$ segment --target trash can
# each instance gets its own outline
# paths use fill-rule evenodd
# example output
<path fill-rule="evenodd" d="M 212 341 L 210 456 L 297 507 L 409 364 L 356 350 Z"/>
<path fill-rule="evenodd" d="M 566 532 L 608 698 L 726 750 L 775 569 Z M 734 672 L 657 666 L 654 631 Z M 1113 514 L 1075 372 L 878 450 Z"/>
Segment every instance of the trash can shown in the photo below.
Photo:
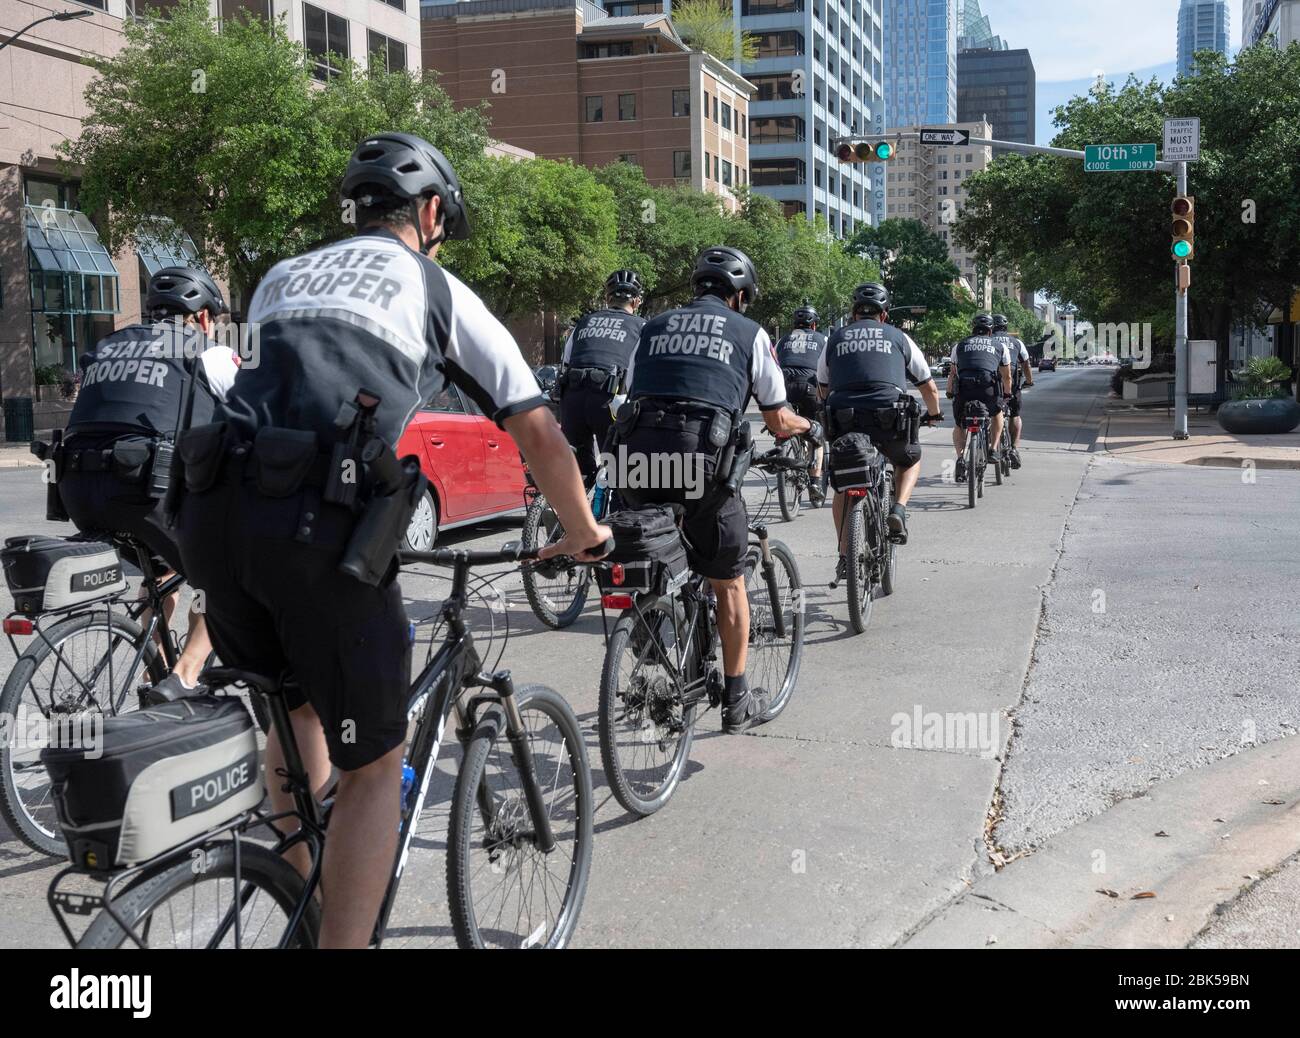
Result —
<path fill-rule="evenodd" d="M 12 397 L 4 400 L 4 419 L 5 439 L 11 442 L 30 443 L 34 438 L 33 398 L 29 397 Z"/>

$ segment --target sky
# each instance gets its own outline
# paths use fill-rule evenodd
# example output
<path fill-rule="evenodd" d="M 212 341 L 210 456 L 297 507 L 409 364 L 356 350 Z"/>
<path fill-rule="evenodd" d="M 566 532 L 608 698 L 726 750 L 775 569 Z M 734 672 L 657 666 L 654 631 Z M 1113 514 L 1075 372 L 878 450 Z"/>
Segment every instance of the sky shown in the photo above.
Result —
<path fill-rule="evenodd" d="M 1051 110 L 1071 97 L 1085 92 L 1099 74 L 1121 85 L 1131 71 L 1145 81 L 1153 76 L 1166 82 L 1173 78 L 1176 60 L 1178 0 L 981 0 L 981 9 L 990 20 L 993 30 L 1013 48 L 1029 48 L 1037 74 L 1036 141 L 1041 144 L 1049 143 L 1055 132 L 1051 119 Z M 1231 51 L 1240 45 L 1241 0 L 1228 0 Z"/>

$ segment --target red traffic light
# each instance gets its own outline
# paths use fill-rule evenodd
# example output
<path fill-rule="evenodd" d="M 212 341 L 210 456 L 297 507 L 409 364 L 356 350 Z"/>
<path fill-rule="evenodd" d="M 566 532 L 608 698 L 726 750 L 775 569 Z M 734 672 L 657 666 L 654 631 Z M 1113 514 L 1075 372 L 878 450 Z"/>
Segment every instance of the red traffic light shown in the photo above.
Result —
<path fill-rule="evenodd" d="M 844 162 L 852 161 L 856 158 L 853 146 L 847 143 L 842 143 L 837 149 L 836 153 L 839 161 Z"/>

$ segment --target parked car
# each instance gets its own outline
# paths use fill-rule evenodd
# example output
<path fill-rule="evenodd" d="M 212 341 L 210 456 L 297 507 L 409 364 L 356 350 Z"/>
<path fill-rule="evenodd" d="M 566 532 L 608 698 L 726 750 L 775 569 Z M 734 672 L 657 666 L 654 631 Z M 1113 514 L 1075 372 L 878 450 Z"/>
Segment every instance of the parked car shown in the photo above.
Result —
<path fill-rule="evenodd" d="M 951 358 L 946 356 L 939 359 L 930 365 L 931 374 L 937 377 L 947 377 L 951 363 Z"/>
<path fill-rule="evenodd" d="M 441 531 L 490 518 L 522 513 L 524 506 L 525 473 L 521 456 L 513 439 L 482 413 L 472 400 L 450 385 L 415 414 L 398 442 L 398 455 L 416 454 L 429 483 L 424 501 L 419 504 L 406 533 L 404 546 L 411 550 L 429 550 Z"/>
<path fill-rule="evenodd" d="M 1057 371 L 1057 362 L 1055 358 L 1051 357 L 1042 357 L 1038 363 L 1038 371 Z"/>
<path fill-rule="evenodd" d="M 559 374 L 559 366 L 554 364 L 545 364 L 534 369 L 533 373 L 543 391 L 549 394 L 553 390 Z"/>

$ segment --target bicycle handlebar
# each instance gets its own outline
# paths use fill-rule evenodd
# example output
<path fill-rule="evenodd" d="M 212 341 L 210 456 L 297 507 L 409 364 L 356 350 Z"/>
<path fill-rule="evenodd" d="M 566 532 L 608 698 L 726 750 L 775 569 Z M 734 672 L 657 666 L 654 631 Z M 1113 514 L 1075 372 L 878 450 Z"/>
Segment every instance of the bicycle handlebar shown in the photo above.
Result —
<path fill-rule="evenodd" d="M 421 563 L 451 567 L 462 565 L 469 567 L 517 562 L 537 561 L 539 548 L 524 549 L 520 541 L 508 541 L 498 550 L 440 549 L 425 552 L 404 550 L 398 553 L 399 562 L 402 566 Z M 543 561 L 563 566 L 591 564 L 580 562 L 568 556 L 554 556 Z M 613 550 L 613 538 L 608 538 L 603 544 L 589 550 L 599 550 L 603 556 Z"/>
<path fill-rule="evenodd" d="M 751 467 L 777 469 L 784 469 L 792 471 L 807 468 L 807 462 L 785 456 L 778 447 L 755 457 L 751 460 Z"/>

